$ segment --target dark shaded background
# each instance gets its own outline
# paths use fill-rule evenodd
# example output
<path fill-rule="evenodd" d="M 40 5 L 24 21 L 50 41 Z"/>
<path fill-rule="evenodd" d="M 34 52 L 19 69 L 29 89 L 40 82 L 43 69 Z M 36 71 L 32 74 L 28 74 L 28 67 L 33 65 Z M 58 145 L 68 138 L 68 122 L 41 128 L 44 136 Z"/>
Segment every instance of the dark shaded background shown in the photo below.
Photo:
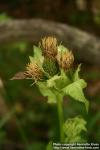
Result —
<path fill-rule="evenodd" d="M 0 11 L 1 13 L 4 12 L 13 17 L 14 18 L 36 18 L 42 18 L 55 21 L 61 22 L 73 25 L 91 32 L 95 33 L 99 35 L 100 33 L 100 28 L 98 24 L 100 24 L 99 18 L 100 16 L 100 4 L 99 0 L 54 0 L 56 1 L 48 0 L 41 0 L 43 1 L 37 0 L 10 0 L 12 1 L 6 0 L 2 0 L 4 1 L 0 1 Z"/>

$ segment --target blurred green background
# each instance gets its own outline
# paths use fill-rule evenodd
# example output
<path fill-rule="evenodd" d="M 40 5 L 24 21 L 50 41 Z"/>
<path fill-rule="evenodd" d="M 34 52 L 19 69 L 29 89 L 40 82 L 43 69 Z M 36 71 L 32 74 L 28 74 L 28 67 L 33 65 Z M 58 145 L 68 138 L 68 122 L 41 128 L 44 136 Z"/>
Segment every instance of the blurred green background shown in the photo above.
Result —
<path fill-rule="evenodd" d="M 58 125 L 57 109 L 55 105 L 48 105 L 46 102 L 46 98 L 42 97 L 38 90 L 36 86 L 30 86 L 32 82 L 30 81 L 25 81 L 17 80 L 11 81 L 10 79 L 16 72 L 25 70 L 25 65 L 29 60 L 28 56 L 33 54 L 33 43 L 15 42 L 16 43 L 0 44 L 0 150 L 8 150 L 8 146 L 10 150 L 45 150 L 46 145 L 51 138 L 55 141 L 59 140 Z M 24 19 L 41 18 L 64 23 L 67 24 L 72 25 L 76 27 L 99 36 L 100 34 L 100 0 L 54 0 L 56 1 L 48 0 L 1 0 L 0 3 L 0 23 L 4 20 L 8 21 L 10 19 Z M 72 101 L 72 100 L 65 97 L 64 102 L 64 112 L 65 118 L 73 117 L 79 114 L 83 116 L 87 121 L 87 126 L 88 132 L 86 136 L 88 142 L 98 142 L 99 144 L 100 138 L 100 66 L 84 63 L 82 66 L 81 77 L 85 79 L 88 83 L 88 87 L 85 91 L 85 93 L 90 102 L 90 107 L 89 112 L 90 113 L 86 114 L 84 106 L 76 101 Z"/>

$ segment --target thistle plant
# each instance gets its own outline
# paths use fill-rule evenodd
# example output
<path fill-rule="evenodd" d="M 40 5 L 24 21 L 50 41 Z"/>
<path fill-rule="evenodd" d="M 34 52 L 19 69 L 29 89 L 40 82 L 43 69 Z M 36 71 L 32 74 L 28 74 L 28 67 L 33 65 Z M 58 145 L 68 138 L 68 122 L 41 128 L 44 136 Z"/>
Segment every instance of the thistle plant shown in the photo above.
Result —
<path fill-rule="evenodd" d="M 79 77 L 79 73 L 81 66 L 82 65 L 78 65 L 77 69 L 74 69 L 73 65 L 74 61 L 74 56 L 72 52 L 61 44 L 60 45 L 55 37 L 44 37 L 39 43 L 38 47 L 34 46 L 34 51 L 33 56 L 29 56 L 29 62 L 26 66 L 26 70 L 24 72 L 20 72 L 16 74 L 15 75 L 12 79 L 12 80 L 17 79 L 31 79 L 33 84 L 35 84 L 39 89 L 42 94 L 42 95 L 47 97 L 47 103 L 53 103 L 57 106 L 58 110 L 59 126 L 59 130 L 60 136 L 59 141 L 62 142 L 72 143 L 73 142 L 82 142 L 85 140 L 81 138 L 81 133 L 82 131 L 86 131 L 86 122 L 82 117 L 78 116 L 74 118 L 70 118 L 66 122 L 63 113 L 63 99 L 65 95 L 72 97 L 72 99 L 78 101 L 84 104 L 87 112 L 88 110 L 88 106 L 89 104 L 86 98 L 85 98 L 83 90 L 87 85 L 85 81 Z M 53 149 L 51 145 L 51 142 L 47 147 L 48 150 L 52 150 Z"/>

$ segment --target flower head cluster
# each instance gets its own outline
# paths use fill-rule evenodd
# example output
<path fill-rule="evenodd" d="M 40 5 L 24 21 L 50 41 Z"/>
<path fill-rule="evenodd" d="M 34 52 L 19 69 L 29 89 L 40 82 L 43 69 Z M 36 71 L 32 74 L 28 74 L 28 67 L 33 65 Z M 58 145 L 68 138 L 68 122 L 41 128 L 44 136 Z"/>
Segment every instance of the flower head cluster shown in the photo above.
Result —
<path fill-rule="evenodd" d="M 62 69 L 65 71 L 69 70 L 72 66 L 74 61 L 74 57 L 73 53 L 63 46 L 59 45 L 58 44 L 57 39 L 53 37 L 48 37 L 46 38 L 47 37 L 43 38 L 41 44 L 40 43 L 44 57 L 51 59 L 49 61 L 49 63 L 50 61 L 49 66 L 51 66 L 51 60 L 54 67 L 55 63 L 57 67 L 59 67 L 58 71 L 59 70 Z M 54 62 L 53 64 L 53 60 L 55 60 Z M 56 72 L 54 71 L 58 69 L 56 69 L 53 71 Z M 46 63 L 45 66 L 47 66 Z M 45 62 L 47 62 L 46 60 Z"/>
<path fill-rule="evenodd" d="M 35 81 L 37 81 L 43 79 L 43 77 L 47 75 L 48 73 L 49 77 L 51 77 L 61 72 L 59 71 L 63 69 L 65 72 L 67 71 L 72 67 L 74 60 L 74 58 L 73 53 L 66 48 L 62 45 L 58 45 L 58 42 L 56 38 L 54 37 L 44 37 L 39 44 L 40 44 L 40 48 L 39 50 L 38 46 L 34 52 L 34 55 L 36 56 L 31 57 L 32 61 L 30 59 L 30 64 L 29 62 L 26 66 L 26 71 L 22 72 L 19 75 L 18 73 L 11 79 L 31 79 Z M 42 59 L 43 61 L 40 60 Z"/>

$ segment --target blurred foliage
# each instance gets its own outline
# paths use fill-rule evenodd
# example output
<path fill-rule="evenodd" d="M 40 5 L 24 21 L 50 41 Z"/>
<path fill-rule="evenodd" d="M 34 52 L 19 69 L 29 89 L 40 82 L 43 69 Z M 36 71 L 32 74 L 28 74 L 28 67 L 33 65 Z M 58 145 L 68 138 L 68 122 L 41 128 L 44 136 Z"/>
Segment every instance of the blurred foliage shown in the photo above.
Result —
<path fill-rule="evenodd" d="M 11 19 L 11 17 L 10 17 L 5 13 L 1 13 L 0 16 L 0 21 L 7 21 Z"/>
<path fill-rule="evenodd" d="M 16 137 L 9 139 L 10 140 L 14 142 L 13 140 L 17 141 L 16 140 L 16 139 L 25 144 L 28 142 L 34 143 L 34 148 L 39 146 L 44 145 L 45 144 L 41 143 L 42 141 L 47 142 L 49 137 L 57 136 L 57 134 L 54 136 L 53 130 L 51 129 L 53 126 L 53 120 L 56 122 L 57 119 L 54 118 L 50 120 L 50 116 L 52 118 L 52 115 L 55 110 L 55 105 L 51 110 L 51 106 L 47 106 L 45 102 L 39 93 L 39 91 L 34 87 L 28 85 L 32 83 L 29 81 L 17 81 L 13 82 L 9 80 L 15 72 L 23 69 L 24 71 L 24 64 L 27 63 L 28 58 L 29 54 L 34 53 L 28 49 L 32 49 L 32 44 L 19 43 L 15 44 L 17 43 L 9 45 L 9 44 L 5 46 L 1 46 L 0 51 L 0 76 L 2 79 L 4 83 L 5 93 L 6 93 L 5 100 L 6 105 L 8 105 L 10 113 L 12 113 L 11 112 L 10 108 L 14 108 L 16 109 L 16 113 L 12 117 L 12 114 L 8 119 L 8 115 L 1 118 L 0 125 L 0 126 L 3 131 L 3 127 L 8 126 L 9 123 L 12 118 L 15 118 L 16 122 L 14 126 L 17 126 L 15 130 L 17 131 L 13 134 L 14 137 L 16 132 Z M 36 144 L 36 143 L 40 141 L 40 144 Z M 55 125 L 55 130 L 57 130 L 56 126 Z M 31 149 L 30 143 L 29 145 L 30 149 Z M 6 132 L 8 131 L 5 128 Z M 2 139 L 4 138 L 1 135 Z M 48 128 L 50 128 L 49 132 Z M 35 149 L 38 150 L 38 148 Z M 24 46 L 24 51 L 23 49 Z M 53 108 L 53 113 L 52 111 Z M 7 136 L 5 139 L 6 140 Z"/>
<path fill-rule="evenodd" d="M 7 14 L 13 18 L 42 18 L 57 21 L 67 23 L 72 25 L 77 26 L 81 28 L 96 34 L 99 35 L 100 35 L 100 13 L 100 1 L 98 0 L 55 0 L 52 4 L 51 0 L 41 0 L 43 1 L 37 0 L 9 0 L 1 0 L 0 3 L 0 12 L 3 13 L 3 17 L 5 17 L 5 14 Z"/>
<path fill-rule="evenodd" d="M 84 126 L 86 126 L 86 122 L 82 117 L 78 116 L 78 117 L 67 119 L 67 120 L 64 125 L 64 130 L 66 137 L 65 141 L 68 143 L 77 143 L 78 140 L 80 143 L 82 143 L 86 142 L 86 138 L 85 140 L 81 135 L 82 131 L 87 131 L 86 127 Z"/>
<path fill-rule="evenodd" d="M 13 81 L 13 82 L 9 80 L 15 72 L 24 70 L 25 66 L 25 65 L 28 61 L 28 55 L 32 55 L 33 51 L 32 50 L 32 45 L 34 44 L 28 43 L 12 43 L 14 44 L 2 45 L 1 44 L 0 51 L 0 76 L 2 79 L 4 84 L 5 92 L 5 105 L 7 105 L 9 109 L 9 114 L 6 115 L 1 117 L 0 124 L 1 129 L 0 134 L 1 147 L 7 144 L 6 143 L 6 142 L 14 144 L 14 143 L 19 143 L 19 145 L 22 144 L 24 148 L 19 147 L 19 150 L 21 149 L 25 149 L 30 150 L 33 148 L 36 150 L 45 149 L 45 147 L 47 143 L 52 138 L 54 142 L 59 137 L 58 128 L 58 118 L 56 112 L 56 106 L 54 105 L 47 105 L 45 101 L 46 101 L 41 95 L 38 90 L 35 86 L 32 87 L 28 85 L 30 84 L 31 86 L 31 81 Z M 88 135 L 87 139 L 91 142 L 92 141 L 99 142 L 100 138 L 100 130 L 99 126 L 100 114 L 97 108 L 94 108 L 99 105 L 99 101 L 100 95 L 93 97 L 88 96 L 88 92 L 87 94 L 89 101 L 90 99 L 91 106 L 89 110 L 89 115 L 85 114 L 85 108 L 80 105 L 82 104 L 76 101 L 71 101 L 66 97 L 64 101 L 64 112 L 65 118 L 73 117 L 79 114 L 83 116 L 87 121 Z M 85 78 L 87 81 L 100 79 L 99 73 L 98 75 L 97 72 L 92 70 L 91 74 L 89 69 L 86 73 L 83 68 L 82 78 Z M 15 112 L 16 113 L 12 114 L 12 108 L 14 108 Z M 10 131 L 10 136 L 8 140 L 9 133 Z M 15 121 L 12 123 L 11 119 Z M 11 128 L 8 128 L 10 124 Z M 15 147 L 17 147 L 17 144 L 16 145 Z M 13 115 L 8 115 L 11 114 Z"/>

